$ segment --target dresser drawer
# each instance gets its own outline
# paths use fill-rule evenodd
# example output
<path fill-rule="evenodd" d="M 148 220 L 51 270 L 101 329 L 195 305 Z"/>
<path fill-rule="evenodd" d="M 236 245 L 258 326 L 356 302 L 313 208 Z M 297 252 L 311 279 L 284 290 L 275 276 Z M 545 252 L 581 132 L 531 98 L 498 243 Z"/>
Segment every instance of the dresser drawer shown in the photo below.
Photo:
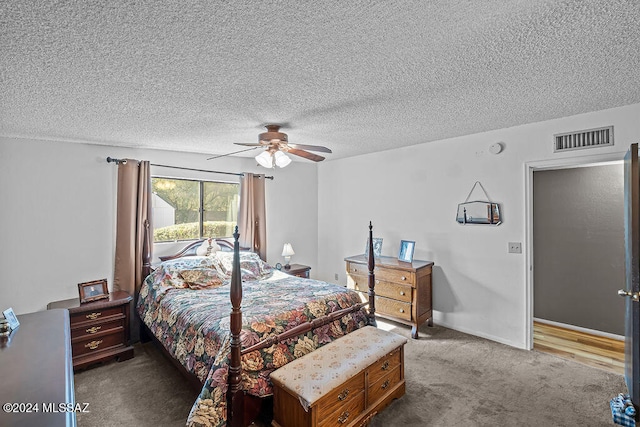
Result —
<path fill-rule="evenodd" d="M 368 404 L 371 405 L 375 403 L 379 399 L 382 397 L 391 389 L 401 381 L 401 371 L 400 366 L 397 366 L 387 373 L 377 381 L 369 386 L 368 397 L 369 401 Z"/>
<path fill-rule="evenodd" d="M 101 320 L 113 316 L 124 316 L 124 306 L 119 306 L 117 307 L 113 307 L 102 309 L 98 309 L 79 312 L 71 314 L 70 319 L 72 329 L 75 326 L 84 322 L 91 322 L 93 323 L 97 320 Z"/>
<path fill-rule="evenodd" d="M 375 301 L 375 308 L 377 313 L 386 315 L 409 321 L 411 320 L 411 310 L 413 304 L 383 297 L 376 296 Z"/>
<path fill-rule="evenodd" d="M 85 338 L 83 337 L 94 335 L 100 336 L 118 332 L 124 329 L 124 323 L 125 317 L 123 317 L 110 320 L 100 322 L 96 321 L 89 324 L 77 324 L 71 331 L 71 337 L 73 341 Z"/>
<path fill-rule="evenodd" d="M 360 392 L 352 396 L 349 402 L 333 407 L 333 411 L 322 411 L 318 412 L 318 427 L 339 427 L 348 425 L 364 411 L 365 407 L 365 394 L 363 389 Z"/>
<path fill-rule="evenodd" d="M 363 371 L 348 380 L 340 386 L 331 391 L 320 399 L 317 404 L 318 409 L 319 419 L 322 419 L 323 414 L 328 414 L 336 412 L 336 408 L 342 407 L 353 399 L 355 399 L 360 392 L 364 391 L 365 385 L 365 373 Z"/>
<path fill-rule="evenodd" d="M 375 291 L 376 295 L 385 297 L 410 303 L 412 302 L 412 288 L 408 284 L 404 284 L 375 280 Z M 353 275 L 348 275 L 348 288 L 357 290 L 368 293 L 368 277 Z"/>
<path fill-rule="evenodd" d="M 400 270 L 387 268 L 381 268 L 377 266 L 374 269 L 374 273 L 376 280 L 410 284 L 410 286 L 415 286 L 415 273 L 411 271 Z M 368 266 L 365 264 L 360 264 L 349 262 L 347 264 L 347 272 L 350 274 L 360 275 L 368 277 Z"/>
<path fill-rule="evenodd" d="M 398 348 L 376 362 L 370 366 L 368 370 L 369 374 L 369 384 L 372 384 L 376 382 L 381 378 L 397 367 L 401 365 L 401 350 L 402 349 Z"/>
<path fill-rule="evenodd" d="M 97 337 L 87 336 L 86 339 L 80 340 L 72 344 L 72 349 L 73 359 L 87 354 L 100 352 L 118 346 L 124 346 L 125 340 L 125 331 L 123 327 L 120 331 L 110 334 Z"/>

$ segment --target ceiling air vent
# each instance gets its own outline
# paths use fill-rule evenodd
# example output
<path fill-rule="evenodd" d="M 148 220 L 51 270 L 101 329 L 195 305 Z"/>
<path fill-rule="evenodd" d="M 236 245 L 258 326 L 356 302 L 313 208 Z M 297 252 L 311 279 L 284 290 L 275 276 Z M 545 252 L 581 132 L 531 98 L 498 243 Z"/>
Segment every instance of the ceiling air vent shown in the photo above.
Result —
<path fill-rule="evenodd" d="M 567 133 L 558 134 L 554 135 L 554 152 L 561 152 L 569 150 L 600 147 L 613 145 L 613 126 Z"/>

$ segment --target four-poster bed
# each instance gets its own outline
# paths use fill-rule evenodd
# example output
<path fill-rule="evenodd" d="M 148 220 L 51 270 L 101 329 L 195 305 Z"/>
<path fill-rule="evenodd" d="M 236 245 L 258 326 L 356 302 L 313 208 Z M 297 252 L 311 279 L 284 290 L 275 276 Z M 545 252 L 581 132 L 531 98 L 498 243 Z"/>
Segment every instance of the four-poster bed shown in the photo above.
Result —
<path fill-rule="evenodd" d="M 268 375 L 276 369 L 340 337 L 367 325 L 375 325 L 375 288 L 373 248 L 368 251 L 369 286 L 368 301 L 363 303 L 360 294 L 340 286 L 319 281 L 288 276 L 274 270 L 250 252 L 240 252 L 237 229 L 232 253 L 228 245 L 214 257 L 192 257 L 198 244 L 193 244 L 174 256 L 163 257 L 164 262 L 147 277 L 137 297 L 137 312 L 147 335 L 157 341 L 174 362 L 201 390 L 187 421 L 188 426 L 213 425 L 246 426 L 257 416 L 264 396 L 270 396 L 273 390 Z M 372 225 L 369 224 L 369 241 L 372 246 Z M 218 241 L 222 248 L 226 243 Z"/>

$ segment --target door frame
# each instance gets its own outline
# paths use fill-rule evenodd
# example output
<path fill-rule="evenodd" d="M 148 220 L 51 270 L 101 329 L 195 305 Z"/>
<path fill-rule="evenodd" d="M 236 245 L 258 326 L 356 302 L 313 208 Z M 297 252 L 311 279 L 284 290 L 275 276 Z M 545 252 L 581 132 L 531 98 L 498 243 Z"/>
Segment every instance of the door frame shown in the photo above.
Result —
<path fill-rule="evenodd" d="M 571 157 L 524 162 L 525 202 L 525 234 L 523 247 L 525 259 L 525 336 L 525 347 L 529 350 L 533 349 L 533 320 L 534 316 L 533 305 L 533 286 L 534 282 L 533 271 L 533 176 L 534 171 L 553 170 L 621 163 L 624 159 L 627 150 L 624 151 Z"/>

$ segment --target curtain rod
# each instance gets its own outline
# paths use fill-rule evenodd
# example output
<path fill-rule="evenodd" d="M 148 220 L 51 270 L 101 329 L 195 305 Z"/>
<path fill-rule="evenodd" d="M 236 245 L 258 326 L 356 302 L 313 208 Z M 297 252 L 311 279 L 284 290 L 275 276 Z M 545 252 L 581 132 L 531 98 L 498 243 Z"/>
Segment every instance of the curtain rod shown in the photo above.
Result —
<path fill-rule="evenodd" d="M 201 172 L 222 174 L 238 176 L 244 176 L 244 173 L 237 173 L 218 171 L 188 168 L 183 167 L 155 164 L 151 163 L 152 166 L 161 167 L 184 170 Z M 107 162 L 110 163 L 122 164 L 126 164 L 127 160 L 125 159 L 118 159 L 110 157 L 107 157 Z M 275 178 L 272 176 L 264 176 L 265 179 L 273 180 Z"/>

